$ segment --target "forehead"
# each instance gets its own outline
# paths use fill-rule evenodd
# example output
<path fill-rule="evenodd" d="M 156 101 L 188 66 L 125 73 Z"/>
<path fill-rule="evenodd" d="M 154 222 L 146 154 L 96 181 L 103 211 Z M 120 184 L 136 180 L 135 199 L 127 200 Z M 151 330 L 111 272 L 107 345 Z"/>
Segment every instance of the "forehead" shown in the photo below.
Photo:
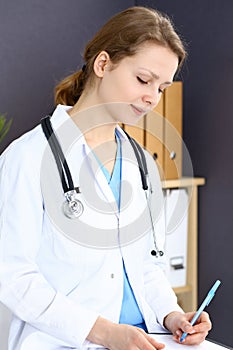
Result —
<path fill-rule="evenodd" d="M 156 70 L 156 74 L 158 73 L 157 70 L 167 70 L 171 74 L 176 72 L 178 65 L 178 58 L 176 54 L 169 48 L 155 43 L 145 43 L 139 47 L 136 53 L 132 56 L 127 56 L 122 60 L 125 64 L 129 64 L 136 68 L 137 67 L 144 67 L 153 71 Z"/>

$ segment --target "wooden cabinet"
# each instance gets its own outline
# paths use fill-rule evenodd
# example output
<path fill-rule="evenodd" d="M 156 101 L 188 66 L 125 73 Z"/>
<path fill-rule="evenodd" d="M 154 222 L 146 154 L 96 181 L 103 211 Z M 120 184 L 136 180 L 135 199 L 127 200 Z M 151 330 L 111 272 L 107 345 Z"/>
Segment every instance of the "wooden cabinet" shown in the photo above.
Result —
<path fill-rule="evenodd" d="M 182 177 L 182 82 L 174 82 L 172 86 L 165 90 L 164 94 L 163 94 L 159 104 L 154 111 L 148 114 L 145 118 L 145 139 L 144 144 L 147 150 L 152 154 L 153 154 L 159 166 L 161 177 L 163 179 L 174 179 Z"/>
<path fill-rule="evenodd" d="M 182 177 L 182 82 L 174 82 L 174 84 L 165 90 L 157 107 L 143 118 L 140 121 L 136 126 L 124 126 L 124 129 L 150 152 L 155 158 L 159 168 L 161 179 L 174 179 Z"/>

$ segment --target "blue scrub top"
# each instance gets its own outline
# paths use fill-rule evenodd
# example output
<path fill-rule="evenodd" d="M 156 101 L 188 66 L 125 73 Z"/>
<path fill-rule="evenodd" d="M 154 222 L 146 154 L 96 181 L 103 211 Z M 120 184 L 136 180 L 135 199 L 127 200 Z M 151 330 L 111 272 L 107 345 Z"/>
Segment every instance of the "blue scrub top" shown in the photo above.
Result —
<path fill-rule="evenodd" d="M 120 316 L 119 323 L 124 324 L 128 324 L 136 326 L 142 328 L 146 331 L 146 326 L 142 315 L 139 308 L 132 289 L 128 279 L 123 259 L 122 260 L 123 264 L 124 278 L 124 285 L 123 298 L 121 312 Z M 121 193 L 122 155 L 121 143 L 120 136 L 118 135 L 116 129 L 115 133 L 117 142 L 117 151 L 116 158 L 112 174 L 109 174 L 108 170 L 104 166 L 98 159 L 98 161 L 112 191 L 118 204 L 119 211 L 120 211 Z"/>

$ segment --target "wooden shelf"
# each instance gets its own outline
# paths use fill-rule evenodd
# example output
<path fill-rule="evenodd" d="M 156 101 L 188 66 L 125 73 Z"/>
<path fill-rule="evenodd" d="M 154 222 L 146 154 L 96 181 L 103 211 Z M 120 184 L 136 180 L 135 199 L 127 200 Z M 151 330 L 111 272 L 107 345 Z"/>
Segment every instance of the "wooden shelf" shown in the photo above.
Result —
<path fill-rule="evenodd" d="M 188 293 L 192 292 L 192 286 L 186 285 L 187 286 L 173 288 L 174 292 L 177 294 L 181 294 Z"/>
<path fill-rule="evenodd" d="M 205 184 L 205 179 L 203 178 L 181 177 L 183 178 L 162 181 L 162 186 L 164 189 L 184 188 L 203 185 Z"/>

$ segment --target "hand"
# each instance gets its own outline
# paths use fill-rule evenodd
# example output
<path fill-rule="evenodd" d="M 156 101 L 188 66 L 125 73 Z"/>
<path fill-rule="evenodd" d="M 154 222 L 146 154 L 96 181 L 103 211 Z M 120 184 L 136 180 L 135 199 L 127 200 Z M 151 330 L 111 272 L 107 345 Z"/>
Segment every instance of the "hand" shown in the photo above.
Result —
<path fill-rule="evenodd" d="M 209 317 L 208 313 L 202 312 L 199 318 L 193 327 L 190 322 L 196 312 L 183 313 L 179 312 L 172 312 L 165 317 L 164 321 L 164 325 L 167 329 L 171 331 L 173 335 L 173 338 L 175 341 L 180 343 L 180 339 L 183 333 L 184 332 L 189 333 L 185 339 L 181 344 L 185 343 L 187 345 L 197 345 L 204 341 L 210 330 L 212 326 Z"/>
<path fill-rule="evenodd" d="M 141 329 L 136 327 L 124 324 L 115 324 L 103 318 L 99 317 L 90 332 L 87 338 L 88 340 L 112 350 L 159 350 L 164 349 L 165 345 L 156 341 Z"/>

